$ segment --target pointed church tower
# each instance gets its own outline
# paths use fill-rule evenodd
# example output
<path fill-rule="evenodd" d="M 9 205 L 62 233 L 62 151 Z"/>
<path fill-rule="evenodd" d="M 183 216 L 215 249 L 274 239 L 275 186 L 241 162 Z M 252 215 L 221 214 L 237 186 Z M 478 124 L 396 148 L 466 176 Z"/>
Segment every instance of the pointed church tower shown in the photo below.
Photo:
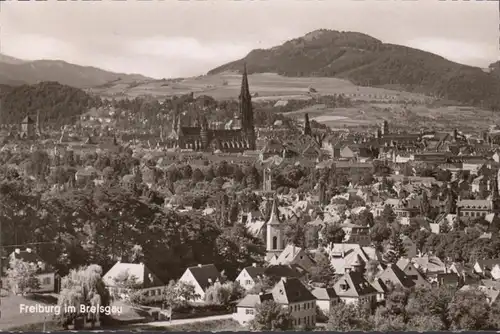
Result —
<path fill-rule="evenodd" d="M 266 258 L 269 259 L 273 257 L 274 255 L 278 256 L 283 250 L 283 234 L 282 230 L 281 221 L 279 217 L 278 205 L 276 197 L 274 198 L 270 217 L 266 225 L 267 229 L 266 238 L 266 246 L 267 254 Z"/>
<path fill-rule="evenodd" d="M 250 145 L 249 150 L 255 150 L 255 133 L 253 111 L 247 73 L 246 63 L 245 62 L 243 72 L 241 90 L 239 97 L 240 111 L 241 126 L 243 134 L 248 140 Z"/>
<path fill-rule="evenodd" d="M 312 132 L 309 119 L 308 113 L 306 113 L 305 116 L 304 133 L 304 135 L 309 136 L 313 135 L 312 134 Z"/>

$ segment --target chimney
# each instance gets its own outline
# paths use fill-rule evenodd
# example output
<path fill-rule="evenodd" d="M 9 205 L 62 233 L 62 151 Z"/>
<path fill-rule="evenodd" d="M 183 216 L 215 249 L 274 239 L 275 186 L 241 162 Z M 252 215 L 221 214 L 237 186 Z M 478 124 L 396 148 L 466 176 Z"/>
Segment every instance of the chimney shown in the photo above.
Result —
<path fill-rule="evenodd" d="M 257 264 L 256 263 L 252 263 L 252 267 L 257 267 Z"/>
<path fill-rule="evenodd" d="M 26 252 L 31 253 L 32 252 L 31 248 L 26 248 Z"/>
<path fill-rule="evenodd" d="M 259 296 L 262 296 L 264 293 L 263 292 L 259 292 Z"/>
<path fill-rule="evenodd" d="M 20 249 L 18 248 L 16 248 L 15 251 L 16 254 L 20 254 Z"/>
<path fill-rule="evenodd" d="M 202 264 L 198 264 L 198 267 L 201 268 L 202 266 Z"/>

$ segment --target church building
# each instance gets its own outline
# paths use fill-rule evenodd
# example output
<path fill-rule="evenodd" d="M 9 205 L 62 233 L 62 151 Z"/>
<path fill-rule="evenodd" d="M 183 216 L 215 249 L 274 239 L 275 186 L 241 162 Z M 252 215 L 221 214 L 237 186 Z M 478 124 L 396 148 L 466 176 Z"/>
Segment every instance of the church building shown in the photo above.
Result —
<path fill-rule="evenodd" d="M 237 129 L 215 129 L 211 127 L 204 115 L 200 118 L 196 126 L 185 126 L 182 121 L 182 115 L 178 112 L 174 115 L 172 135 L 170 136 L 173 140 L 172 146 L 181 149 L 190 149 L 196 151 L 214 151 L 219 150 L 223 152 L 240 152 L 256 149 L 256 135 L 254 125 L 254 118 L 250 92 L 249 88 L 246 64 L 243 73 L 241 89 L 239 100 L 240 117 L 241 127 Z"/>

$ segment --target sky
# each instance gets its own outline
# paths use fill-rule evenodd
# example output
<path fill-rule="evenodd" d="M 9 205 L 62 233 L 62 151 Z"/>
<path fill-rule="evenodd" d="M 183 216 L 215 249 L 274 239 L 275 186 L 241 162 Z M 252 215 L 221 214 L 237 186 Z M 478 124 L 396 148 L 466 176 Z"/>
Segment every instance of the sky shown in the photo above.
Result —
<path fill-rule="evenodd" d="M 200 75 L 227 62 L 242 58 L 254 48 L 269 48 L 317 29 L 327 29 L 362 32 L 386 42 L 413 47 L 438 54 L 454 61 L 470 65 L 484 67 L 499 59 L 499 1 L 379 0 L 188 0 L 69 1 L 65 2 L 53 0 L 42 2 L 0 1 L 0 53 L 27 60 L 46 59 L 58 59 L 81 65 L 93 66 L 117 72 L 141 74 L 157 78 L 183 77 Z"/>

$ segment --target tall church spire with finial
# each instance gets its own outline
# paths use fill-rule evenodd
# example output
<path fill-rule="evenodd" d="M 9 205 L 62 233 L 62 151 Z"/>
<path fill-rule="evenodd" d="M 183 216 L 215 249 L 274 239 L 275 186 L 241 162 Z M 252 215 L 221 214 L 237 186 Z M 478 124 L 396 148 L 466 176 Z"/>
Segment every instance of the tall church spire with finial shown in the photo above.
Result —
<path fill-rule="evenodd" d="M 255 133 L 253 111 L 250 92 L 249 87 L 246 63 L 244 65 L 240 96 L 239 94 L 240 111 L 241 127 L 244 134 L 248 140 L 250 145 L 249 150 L 255 150 Z"/>

